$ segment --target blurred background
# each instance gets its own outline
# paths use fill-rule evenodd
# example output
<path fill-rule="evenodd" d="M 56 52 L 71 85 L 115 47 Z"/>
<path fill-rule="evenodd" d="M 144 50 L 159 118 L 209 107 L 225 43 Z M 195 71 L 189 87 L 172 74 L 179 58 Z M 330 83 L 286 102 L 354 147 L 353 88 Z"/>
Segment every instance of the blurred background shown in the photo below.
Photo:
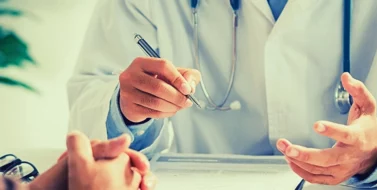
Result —
<path fill-rule="evenodd" d="M 66 83 L 73 70 L 80 47 L 92 12 L 97 0 L 0 0 L 0 6 L 19 10 L 23 12 L 23 15 L 18 17 L 0 15 L 0 25 L 4 28 L 12 30 L 26 43 L 29 49 L 30 56 L 34 59 L 36 65 L 26 62 L 19 67 L 12 66 L 6 67 L 0 67 L 0 76 L 14 78 L 27 84 L 37 90 L 35 92 L 22 87 L 0 84 L 0 125 L 1 129 L 0 136 L 0 153 L 6 152 L 10 149 L 49 148 L 63 148 L 65 145 L 65 135 L 67 131 L 68 119 L 68 110 L 66 90 Z"/>

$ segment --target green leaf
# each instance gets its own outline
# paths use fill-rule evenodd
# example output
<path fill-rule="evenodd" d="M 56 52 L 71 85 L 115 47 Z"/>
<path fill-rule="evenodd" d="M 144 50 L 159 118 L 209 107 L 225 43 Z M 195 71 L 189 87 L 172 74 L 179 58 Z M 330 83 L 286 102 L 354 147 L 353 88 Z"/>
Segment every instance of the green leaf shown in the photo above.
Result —
<path fill-rule="evenodd" d="M 15 66 L 22 67 L 22 64 L 26 61 L 28 61 L 32 63 L 36 63 L 34 61 L 28 53 L 28 49 L 26 44 L 12 32 L 8 32 L 10 33 L 5 33 L 5 36 L 0 36 L 0 68 L 4 68 L 12 65 Z"/>
<path fill-rule="evenodd" d="M 35 92 L 38 92 L 30 86 L 22 82 L 15 80 L 6 77 L 0 76 L 0 84 L 10 85 L 11 86 L 15 86 L 22 87 L 28 90 Z"/>
<path fill-rule="evenodd" d="M 8 15 L 9 16 L 21 16 L 23 13 L 21 11 L 13 9 L 5 8 L 0 8 L 0 16 Z"/>

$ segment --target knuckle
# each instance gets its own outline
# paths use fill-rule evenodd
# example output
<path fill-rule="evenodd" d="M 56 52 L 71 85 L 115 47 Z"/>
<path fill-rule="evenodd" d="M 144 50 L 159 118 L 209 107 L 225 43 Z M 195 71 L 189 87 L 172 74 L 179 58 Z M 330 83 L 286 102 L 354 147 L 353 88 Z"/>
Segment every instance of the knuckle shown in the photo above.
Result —
<path fill-rule="evenodd" d="M 123 82 L 126 74 L 125 73 L 125 72 L 123 72 L 118 76 L 118 80 L 122 85 L 122 80 Z"/>
<path fill-rule="evenodd" d="M 124 83 L 122 82 L 127 81 L 131 78 L 132 78 L 132 72 L 128 72 L 130 71 L 127 69 L 121 73 L 118 78 L 119 82 Z"/>
<path fill-rule="evenodd" d="M 344 134 L 343 132 L 343 137 L 342 138 L 346 140 L 348 142 L 352 142 L 353 138 L 353 135 L 349 134 L 351 133 L 346 132 Z"/>
<path fill-rule="evenodd" d="M 138 65 L 142 64 L 145 60 L 145 58 L 143 57 L 137 57 L 133 60 L 132 65 Z"/>
<path fill-rule="evenodd" d="M 144 86 L 149 83 L 149 82 L 148 78 L 147 78 L 143 76 L 140 75 L 135 77 L 129 78 L 130 80 L 127 81 L 132 81 L 130 82 L 135 83 L 139 85 Z"/>
<path fill-rule="evenodd" d="M 154 84 L 153 84 L 151 88 L 151 93 L 156 94 L 160 93 L 164 93 L 166 91 L 164 86 L 162 82 L 158 82 Z"/>

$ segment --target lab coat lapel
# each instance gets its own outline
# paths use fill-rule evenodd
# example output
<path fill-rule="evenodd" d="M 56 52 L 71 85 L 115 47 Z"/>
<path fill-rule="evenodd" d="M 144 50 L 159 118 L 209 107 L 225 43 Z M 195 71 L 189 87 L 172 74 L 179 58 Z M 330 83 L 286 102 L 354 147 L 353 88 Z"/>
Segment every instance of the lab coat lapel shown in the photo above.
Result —
<path fill-rule="evenodd" d="M 288 0 L 288 1 L 283 11 L 280 15 L 278 21 L 275 23 L 273 28 L 270 34 L 270 37 L 275 37 L 273 36 L 277 35 L 278 31 L 285 30 L 289 30 L 290 27 L 292 27 L 292 22 L 295 18 L 296 17 L 300 16 L 300 14 L 305 10 L 303 9 L 309 6 L 303 6 L 303 3 L 299 3 L 302 1 L 301 0 L 297 1 L 293 0 Z M 315 0 L 305 0 L 307 3 L 308 4 L 304 4 L 305 5 L 309 4 L 309 1 L 311 2 Z"/>
<path fill-rule="evenodd" d="M 253 0 L 251 1 L 256 8 L 264 15 L 271 24 L 274 24 L 275 23 L 275 19 L 274 18 L 271 10 L 269 5 L 268 4 L 267 0 Z"/>
<path fill-rule="evenodd" d="M 282 35 L 286 34 L 298 27 L 305 27 L 305 23 L 300 21 L 299 23 L 295 18 L 299 18 L 304 11 L 310 11 L 311 5 L 316 0 L 303 0 L 307 3 L 300 3 L 302 0 L 289 0 L 278 20 L 275 24 L 266 43 L 265 67 L 265 71 L 267 99 L 267 103 L 269 112 L 269 116 L 268 120 L 269 124 L 269 137 L 271 145 L 274 149 L 274 154 L 280 154 L 280 151 L 276 149 L 276 143 L 277 139 L 281 138 L 294 139 L 296 143 L 304 141 L 308 134 L 305 128 L 292 129 L 291 121 L 287 117 L 290 109 L 283 103 L 288 99 L 290 92 L 283 88 L 292 83 L 293 78 L 284 75 L 288 72 L 289 74 L 289 65 L 282 66 L 282 61 L 284 57 L 281 52 L 279 45 Z M 295 68 L 297 72 L 302 73 L 302 68 Z M 283 94 L 283 96 L 276 96 L 276 94 Z M 282 77 L 275 77 L 277 76 L 284 76 Z M 299 138 L 297 134 L 301 135 Z"/>

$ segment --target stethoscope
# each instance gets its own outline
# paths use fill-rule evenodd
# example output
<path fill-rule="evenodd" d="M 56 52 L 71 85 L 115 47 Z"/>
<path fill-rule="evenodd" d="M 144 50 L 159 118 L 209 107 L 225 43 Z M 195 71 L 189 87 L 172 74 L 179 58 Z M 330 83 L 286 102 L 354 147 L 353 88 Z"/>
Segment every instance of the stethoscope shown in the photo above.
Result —
<path fill-rule="evenodd" d="M 201 82 L 200 80 L 200 85 L 207 102 L 199 100 L 201 105 L 202 105 L 202 109 L 216 111 L 214 110 L 221 111 L 237 110 L 241 109 L 241 105 L 240 101 L 236 100 L 232 102 L 227 106 L 225 104 L 228 99 L 233 86 L 235 74 L 237 58 L 237 37 L 238 19 L 238 15 L 240 7 L 240 0 L 230 0 L 230 5 L 233 11 L 232 53 L 232 59 L 230 77 L 227 90 L 224 97 L 220 103 L 215 103 L 209 94 L 206 87 L 204 83 L 203 76 Z M 350 72 L 350 47 L 351 13 L 351 0 L 344 0 L 344 7 L 343 16 L 344 20 L 343 29 L 343 72 Z M 335 105 L 341 114 L 347 114 L 353 102 L 351 97 L 340 82 L 335 89 L 334 98 Z M 198 70 L 202 73 L 199 58 L 198 20 L 198 8 L 199 0 L 191 0 L 191 6 L 193 18 L 194 36 L 194 50 L 195 64 Z"/>

